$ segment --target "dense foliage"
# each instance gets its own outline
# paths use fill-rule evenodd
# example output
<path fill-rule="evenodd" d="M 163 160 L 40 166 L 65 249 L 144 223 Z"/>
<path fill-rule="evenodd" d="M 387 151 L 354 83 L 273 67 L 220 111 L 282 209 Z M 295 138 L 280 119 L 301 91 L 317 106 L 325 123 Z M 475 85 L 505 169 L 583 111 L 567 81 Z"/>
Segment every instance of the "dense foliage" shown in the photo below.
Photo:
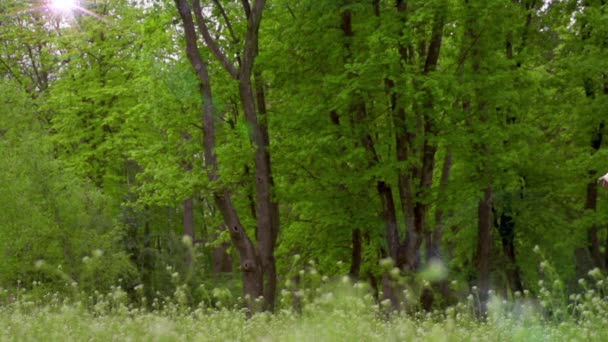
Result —
<path fill-rule="evenodd" d="M 0 3 L 0 254 L 0 329 L 27 329 L 10 322 L 9 315 L 28 313 L 60 322 L 76 315 L 91 320 L 80 308 L 105 303 L 99 294 L 124 291 L 124 311 L 136 331 L 148 325 L 171 326 L 171 332 L 189 340 L 193 331 L 174 329 L 173 320 L 223 320 L 222 297 L 246 311 L 305 309 L 304 289 L 313 289 L 345 276 L 364 285 L 371 298 L 367 304 L 348 297 L 349 305 L 387 306 L 409 316 L 420 310 L 443 309 L 472 293 L 476 315 L 486 315 L 492 290 L 496 298 L 544 300 L 547 291 L 543 282 L 552 281 L 551 296 L 567 307 L 582 281 L 597 282 L 593 275 L 608 268 L 608 194 L 596 181 L 608 168 L 605 134 L 608 117 L 608 1 L 485 0 L 384 0 L 76 1 L 70 10 L 57 10 L 50 1 L 14 1 Z M 373 310 L 355 318 L 373 334 L 400 340 L 402 326 L 429 325 L 425 337 L 445 328 L 467 340 L 470 332 L 453 327 L 454 322 L 474 325 L 475 334 L 496 328 L 509 334 L 516 317 L 480 325 L 444 316 L 436 327 L 428 317 L 417 322 L 404 315 L 387 324 Z M 218 307 L 219 311 L 164 317 L 166 313 L 133 315 L 134 304 L 155 309 L 153 302 L 180 292 L 179 303 L 193 307 Z M 271 319 L 257 318 L 241 333 L 264 337 L 255 330 L 278 327 L 276 339 L 295 338 L 294 317 L 284 312 Z M 26 291 L 39 299 L 54 292 L 79 304 L 31 309 L 19 298 Z M 530 323 L 533 330 L 575 336 L 576 327 L 543 327 L 542 319 L 571 317 L 551 308 Z M 311 315 L 301 324 L 314 326 L 322 316 Z M 605 304 L 605 287 L 592 297 Z M 106 318 L 103 323 L 113 327 L 122 319 Z M 40 325 L 24 338 L 39 338 Z M 88 338 L 92 332 L 75 333 L 73 339 Z M 310 277 L 311 268 L 330 279 Z M 595 316 L 605 320 L 605 307 Z"/>

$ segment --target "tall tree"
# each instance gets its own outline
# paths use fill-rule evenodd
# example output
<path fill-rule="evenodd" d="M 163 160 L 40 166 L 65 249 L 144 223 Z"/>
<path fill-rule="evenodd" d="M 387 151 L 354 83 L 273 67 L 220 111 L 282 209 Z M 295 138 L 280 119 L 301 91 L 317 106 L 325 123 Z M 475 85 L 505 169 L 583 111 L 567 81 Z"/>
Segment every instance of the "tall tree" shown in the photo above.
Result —
<path fill-rule="evenodd" d="M 242 12 L 240 17 L 246 22 L 246 27 L 242 49 L 237 49 L 235 60 L 231 60 L 229 55 L 212 36 L 200 1 L 175 0 L 184 28 L 188 57 L 197 74 L 199 80 L 204 109 L 203 119 L 205 159 L 209 181 L 216 184 L 219 179 L 218 172 L 219 167 L 215 153 L 215 122 L 217 114 L 214 107 L 207 61 L 203 60 L 199 48 L 199 42 L 203 42 L 230 76 L 237 82 L 240 96 L 240 105 L 250 129 L 250 138 L 255 151 L 254 163 L 256 199 L 255 210 L 257 244 L 254 244 L 242 225 L 238 212 L 232 202 L 230 190 L 220 185 L 214 194 L 216 204 L 221 212 L 233 243 L 238 250 L 241 258 L 241 265 L 245 295 L 253 299 L 263 296 L 268 310 L 273 309 L 276 295 L 276 273 L 274 253 L 279 227 L 279 218 L 278 205 L 272 198 L 273 183 L 270 157 L 268 128 L 265 117 L 266 111 L 263 86 L 260 82 L 254 83 L 254 65 L 258 50 L 258 33 L 265 4 L 265 0 L 257 0 L 252 4 L 247 0 L 242 1 Z M 234 30 L 229 14 L 219 1 L 214 1 L 215 5 L 225 26 L 232 43 L 238 47 L 239 41 Z"/>

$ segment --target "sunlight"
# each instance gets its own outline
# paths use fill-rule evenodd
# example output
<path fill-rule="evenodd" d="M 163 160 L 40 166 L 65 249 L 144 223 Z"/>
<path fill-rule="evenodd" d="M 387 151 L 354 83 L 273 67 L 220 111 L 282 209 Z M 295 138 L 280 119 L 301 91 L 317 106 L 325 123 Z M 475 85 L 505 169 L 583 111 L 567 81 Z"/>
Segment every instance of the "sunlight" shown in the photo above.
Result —
<path fill-rule="evenodd" d="M 49 6 L 53 9 L 57 11 L 66 12 L 70 12 L 77 8 L 78 7 L 77 2 L 77 0 L 51 0 L 49 4 Z"/>
<path fill-rule="evenodd" d="M 71 17 L 78 12 L 82 15 L 87 15 L 95 18 L 101 21 L 105 22 L 107 21 L 97 14 L 83 7 L 87 1 L 77 0 L 47 0 L 44 6 L 60 15 L 66 15 Z"/>

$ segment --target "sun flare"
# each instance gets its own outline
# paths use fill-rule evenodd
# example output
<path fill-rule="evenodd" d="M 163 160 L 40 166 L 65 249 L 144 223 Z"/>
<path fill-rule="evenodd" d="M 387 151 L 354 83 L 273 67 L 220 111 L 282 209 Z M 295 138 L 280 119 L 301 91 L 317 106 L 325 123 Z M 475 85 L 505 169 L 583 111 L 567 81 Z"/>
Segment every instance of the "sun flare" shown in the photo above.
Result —
<path fill-rule="evenodd" d="M 77 2 L 77 0 L 52 0 L 49 2 L 49 6 L 56 11 L 67 12 L 68 12 L 72 11 L 78 7 Z"/>

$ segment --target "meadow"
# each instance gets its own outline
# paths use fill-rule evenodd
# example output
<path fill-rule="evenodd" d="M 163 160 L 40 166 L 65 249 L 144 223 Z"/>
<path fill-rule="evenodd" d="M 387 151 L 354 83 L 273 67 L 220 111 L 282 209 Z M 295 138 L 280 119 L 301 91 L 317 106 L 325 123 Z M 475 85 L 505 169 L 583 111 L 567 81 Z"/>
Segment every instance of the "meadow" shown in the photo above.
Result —
<path fill-rule="evenodd" d="M 320 287 L 282 292 L 276 313 L 259 312 L 249 317 L 238 301 L 218 294 L 214 303 L 202 302 L 195 306 L 189 304 L 185 286 L 177 286 L 172 296 L 156 299 L 151 303 L 134 303 L 120 287 L 114 287 L 111 293 L 68 297 L 55 293 L 41 295 L 30 290 L 9 291 L 3 288 L 0 293 L 0 341 L 257 341 L 608 341 L 608 300 L 606 296 L 606 277 L 595 269 L 588 276 L 594 281 L 580 280 L 578 293 L 563 298 L 564 286 L 557 280 L 547 286 L 543 281 L 539 294 L 533 298 L 527 292 L 508 299 L 493 294 L 487 306 L 487 315 L 481 318 L 477 315 L 479 308 L 474 291 L 459 303 L 442 310 L 426 313 L 417 309 L 391 312 L 389 302 L 376 303 L 366 284 L 349 282 L 346 278 L 338 281 L 326 280 Z M 299 297 L 300 309 L 294 310 L 294 300 Z"/>

